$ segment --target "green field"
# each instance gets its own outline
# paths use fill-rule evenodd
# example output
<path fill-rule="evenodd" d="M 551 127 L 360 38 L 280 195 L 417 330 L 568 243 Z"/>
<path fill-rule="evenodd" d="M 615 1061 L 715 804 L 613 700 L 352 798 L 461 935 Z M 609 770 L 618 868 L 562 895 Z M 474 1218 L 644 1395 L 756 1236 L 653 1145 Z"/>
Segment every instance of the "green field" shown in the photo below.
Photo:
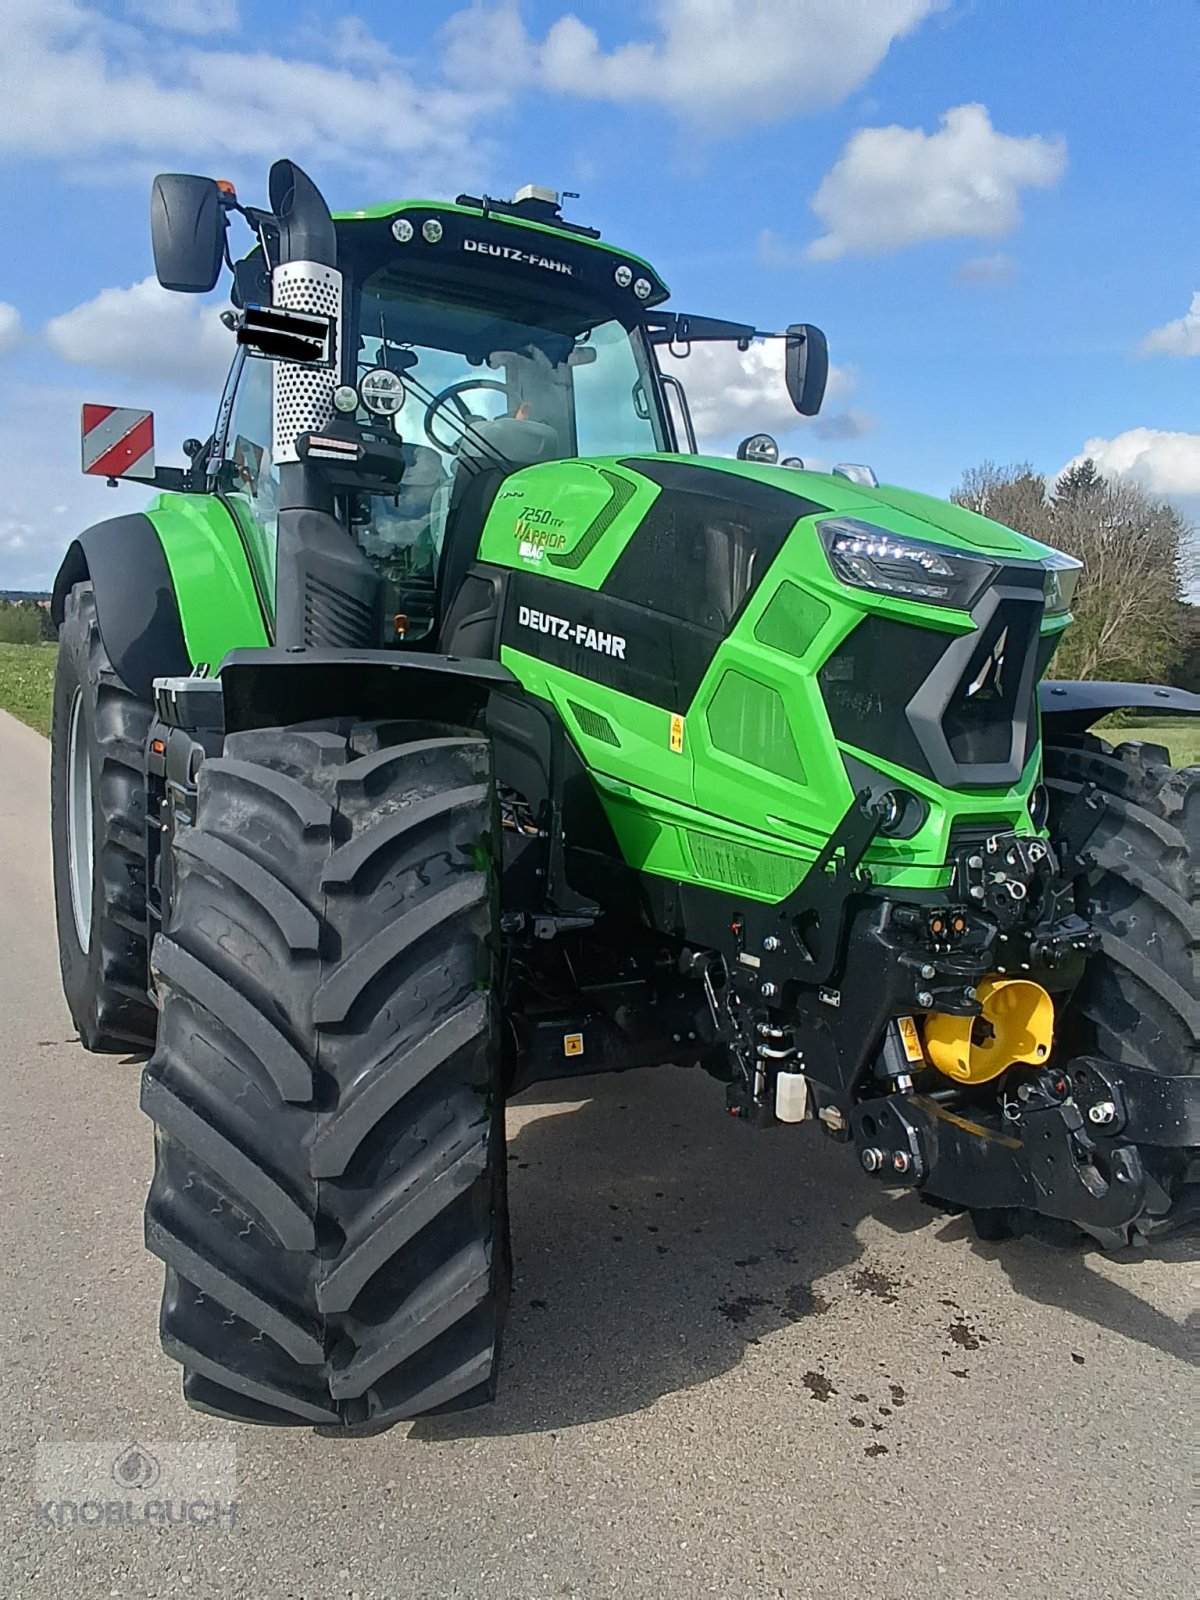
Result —
<path fill-rule="evenodd" d="M 1092 731 L 1115 746 L 1125 741 L 1138 740 L 1166 746 L 1171 751 L 1172 765 L 1179 767 L 1200 763 L 1200 718 L 1170 720 L 1150 718 L 1139 723 L 1131 719 L 1121 725 L 1098 724 Z"/>
<path fill-rule="evenodd" d="M 50 730 L 53 678 L 57 647 L 52 643 L 27 645 L 0 643 L 0 707 L 47 736 Z"/>
<path fill-rule="evenodd" d="M 45 734 L 49 734 L 53 675 L 56 647 L 52 644 L 18 645 L 0 643 L 0 707 Z M 1131 718 L 1121 726 L 1098 725 L 1095 731 L 1102 737 L 1115 744 L 1128 740 L 1142 739 L 1167 746 L 1177 767 L 1200 762 L 1200 718 L 1171 721 L 1151 718 L 1138 725 Z"/>

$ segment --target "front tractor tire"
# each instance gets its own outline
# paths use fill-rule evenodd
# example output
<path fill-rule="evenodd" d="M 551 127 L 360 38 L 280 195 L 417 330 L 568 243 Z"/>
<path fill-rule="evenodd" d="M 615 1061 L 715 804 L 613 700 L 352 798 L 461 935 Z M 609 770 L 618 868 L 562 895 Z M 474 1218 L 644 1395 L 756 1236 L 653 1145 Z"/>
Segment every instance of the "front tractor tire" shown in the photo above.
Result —
<path fill-rule="evenodd" d="M 146 1244 L 166 1265 L 160 1330 L 165 1351 L 183 1364 L 185 1398 L 198 1409 L 240 1422 L 352 1426 L 465 1408 L 492 1398 L 509 1274 L 500 1042 L 496 998 L 497 828 L 489 742 L 464 731 L 414 738 L 412 725 L 338 723 L 233 734 L 199 772 L 196 825 L 175 838 L 173 905 L 152 959 L 161 1013 L 157 1046 L 143 1076 L 142 1105 L 156 1125 L 156 1164 L 146 1210 Z"/>
<path fill-rule="evenodd" d="M 1121 1065 L 1174 1076 L 1200 1073 L 1200 766 L 1172 770 L 1164 747 L 1134 742 L 1113 748 L 1093 735 L 1047 744 L 1044 769 L 1055 820 L 1087 784 L 1095 786 L 1103 805 L 1100 822 L 1084 852 L 1089 865 L 1083 908 L 1101 943 L 1060 1022 L 1060 1037 L 1068 1055 L 1091 1055 Z M 1100 1242 L 1112 1246 L 1167 1233 L 1194 1220 L 1199 1183 L 1194 1152 L 1149 1151 L 1153 1175 L 1171 1206 Z"/>
<path fill-rule="evenodd" d="M 148 995 L 144 749 L 152 718 L 152 707 L 132 693 L 115 673 L 100 633 L 91 583 L 79 583 L 67 595 L 60 634 L 53 697 L 51 749 L 51 826 L 54 894 L 62 984 L 70 1012 L 84 1048 L 94 1052 L 147 1052 L 154 1042 L 156 1013 Z"/>

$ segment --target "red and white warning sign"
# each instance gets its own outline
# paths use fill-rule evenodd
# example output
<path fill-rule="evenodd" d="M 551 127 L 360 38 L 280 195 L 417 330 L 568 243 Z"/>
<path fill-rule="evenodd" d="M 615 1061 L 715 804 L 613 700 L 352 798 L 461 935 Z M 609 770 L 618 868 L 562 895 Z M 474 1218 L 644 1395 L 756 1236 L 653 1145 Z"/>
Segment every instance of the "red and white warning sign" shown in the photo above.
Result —
<path fill-rule="evenodd" d="M 114 478 L 154 479 L 155 471 L 153 415 L 150 411 L 85 403 L 82 408 L 82 466 L 85 474 Z"/>

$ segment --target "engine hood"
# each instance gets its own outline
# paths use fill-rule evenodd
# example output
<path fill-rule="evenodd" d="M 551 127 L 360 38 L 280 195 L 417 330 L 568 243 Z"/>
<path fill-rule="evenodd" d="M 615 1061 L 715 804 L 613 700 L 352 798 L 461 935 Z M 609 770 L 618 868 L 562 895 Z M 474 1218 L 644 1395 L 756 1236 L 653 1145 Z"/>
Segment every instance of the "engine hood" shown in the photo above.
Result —
<path fill-rule="evenodd" d="M 862 486 L 836 474 L 731 461 L 721 457 L 687 457 L 696 464 L 793 493 L 798 499 L 821 504 L 834 513 L 873 522 L 894 532 L 935 539 L 951 547 L 1018 559 L 1041 560 L 1051 553 L 1051 548 L 988 518 L 936 497 L 893 485 Z"/>

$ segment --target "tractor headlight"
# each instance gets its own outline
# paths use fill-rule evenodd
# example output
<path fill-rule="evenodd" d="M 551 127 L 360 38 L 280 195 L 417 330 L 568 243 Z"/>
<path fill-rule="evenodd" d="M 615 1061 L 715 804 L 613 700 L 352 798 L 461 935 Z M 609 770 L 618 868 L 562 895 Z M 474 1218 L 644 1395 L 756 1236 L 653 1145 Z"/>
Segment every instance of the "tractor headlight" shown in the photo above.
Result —
<path fill-rule="evenodd" d="M 1082 562 L 1060 552 L 1054 552 L 1041 563 L 1046 570 L 1045 586 L 1045 615 L 1059 615 L 1070 610 L 1082 570 Z"/>
<path fill-rule="evenodd" d="M 405 402 L 405 387 L 401 377 L 389 369 L 379 366 L 365 374 L 358 384 L 358 393 L 364 407 L 375 416 L 394 416 L 401 411 Z"/>
<path fill-rule="evenodd" d="M 930 604 L 968 610 L 997 570 L 995 563 L 936 544 L 896 534 L 857 519 L 837 517 L 820 521 L 817 529 L 834 574 L 846 584 L 879 593 L 920 600 Z"/>

